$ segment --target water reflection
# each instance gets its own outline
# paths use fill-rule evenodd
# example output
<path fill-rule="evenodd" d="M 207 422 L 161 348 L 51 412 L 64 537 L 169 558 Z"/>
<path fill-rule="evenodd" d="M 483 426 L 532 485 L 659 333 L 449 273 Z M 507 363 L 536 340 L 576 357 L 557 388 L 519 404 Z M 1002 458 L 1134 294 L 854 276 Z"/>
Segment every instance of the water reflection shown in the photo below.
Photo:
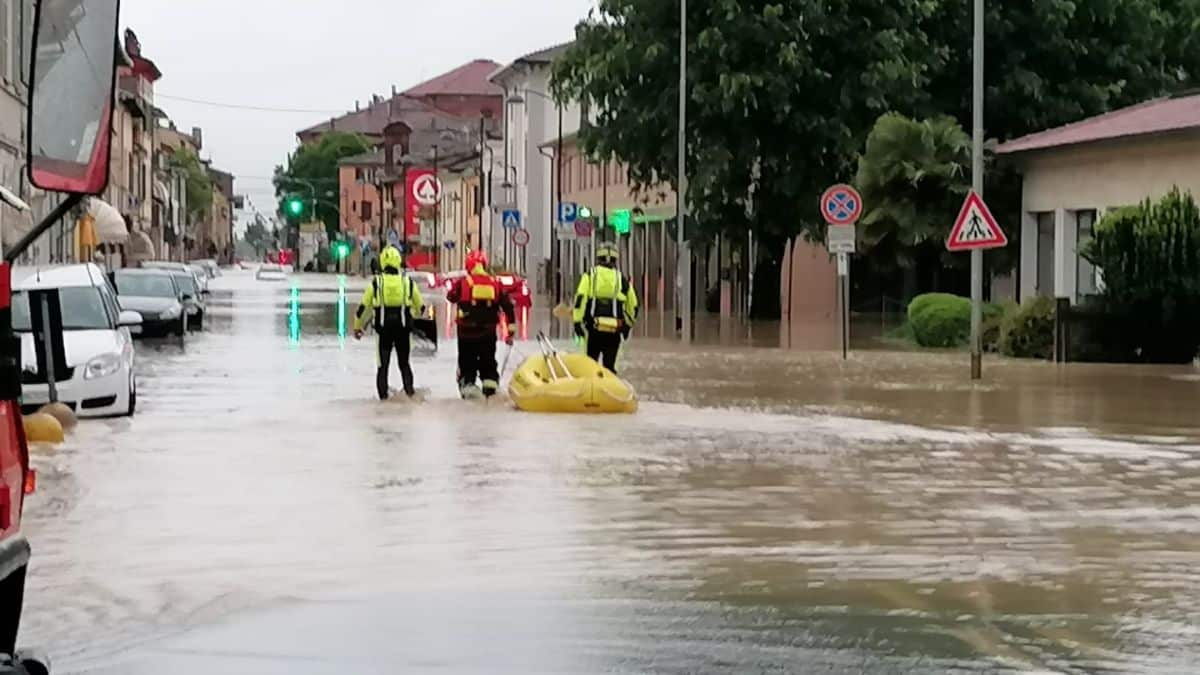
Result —
<path fill-rule="evenodd" d="M 690 350 L 643 332 L 627 347 L 623 368 L 647 401 L 639 415 L 619 418 L 521 415 L 502 405 L 468 407 L 454 395 L 454 342 L 430 358 L 414 359 L 418 385 L 431 391 L 425 404 L 373 401 L 374 346 L 344 339 L 350 300 L 362 280 L 300 277 L 288 288 L 228 276 L 214 289 L 211 330 L 190 337 L 186 346 L 139 343 L 139 417 L 84 425 L 57 453 L 36 456 L 42 488 L 29 505 L 28 530 L 37 552 L 30 588 L 26 641 L 49 646 L 66 672 L 86 672 L 103 660 L 144 656 L 150 672 L 178 672 L 154 660 L 187 650 L 143 650 L 168 633 L 237 618 L 249 607 L 309 612 L 271 644 L 275 654 L 307 653 L 366 634 L 388 634 L 369 648 L 377 662 L 462 672 L 993 672 L 1000 670 L 1191 672 L 1200 649 L 1194 618 L 1200 607 L 1200 438 L 1194 420 L 1200 382 L 1192 369 L 1098 367 L 989 360 L 984 384 L 970 383 L 963 354 L 840 353 L 743 348 L 731 337 L 706 335 Z M 228 626 L 246 653 L 262 647 L 253 622 Z M 343 595 L 370 597 L 301 610 L 292 606 Z M 544 309 L 532 328 L 552 325 Z"/>

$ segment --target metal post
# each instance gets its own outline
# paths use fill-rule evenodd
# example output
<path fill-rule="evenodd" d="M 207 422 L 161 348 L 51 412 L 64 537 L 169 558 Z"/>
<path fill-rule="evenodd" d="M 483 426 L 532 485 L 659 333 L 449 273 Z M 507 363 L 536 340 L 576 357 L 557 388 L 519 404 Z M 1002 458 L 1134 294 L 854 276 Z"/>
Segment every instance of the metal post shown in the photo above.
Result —
<path fill-rule="evenodd" d="M 484 247 L 483 226 L 485 186 L 484 181 L 485 175 L 484 154 L 486 147 L 486 138 L 485 117 L 481 115 L 479 128 L 480 134 L 478 190 L 476 198 L 477 204 L 479 241 L 475 244 L 482 250 L 486 250 Z M 490 231 L 489 233 L 489 244 L 490 242 Z"/>
<path fill-rule="evenodd" d="M 686 167 L 686 116 L 687 102 L 686 75 L 687 59 L 686 55 L 687 39 L 687 0 L 680 0 L 680 31 L 679 54 L 680 59 L 679 82 L 678 166 L 677 211 L 677 301 L 676 305 L 677 321 L 681 341 L 686 344 L 691 342 L 691 275 L 690 254 L 685 247 L 684 229 L 687 218 L 687 205 L 686 201 L 688 186 Z"/>
<path fill-rule="evenodd" d="M 552 267 L 554 271 L 554 304 L 556 305 L 562 301 L 562 260 L 561 243 L 559 236 L 557 218 L 552 217 L 553 236 L 552 255 Z M 557 193 L 557 208 L 561 208 L 563 201 L 563 113 L 563 106 L 560 100 L 558 104 L 558 135 L 556 155 Z"/>
<path fill-rule="evenodd" d="M 841 341 L 843 361 L 848 358 L 849 333 L 849 310 L 848 275 L 849 259 L 847 253 L 837 253 L 838 284 L 841 326 Z"/>
<path fill-rule="evenodd" d="M 45 354 L 46 371 L 45 375 L 48 388 L 48 399 L 51 404 L 59 401 L 55 376 L 55 360 L 53 347 L 55 338 L 52 334 L 48 293 L 41 293 L 41 300 L 43 331 L 43 347 Z"/>
<path fill-rule="evenodd" d="M 432 253 L 435 272 L 441 272 L 440 259 L 440 204 L 442 195 L 438 187 L 438 195 L 434 205 L 434 223 Z M 440 186 L 439 159 L 439 149 L 436 143 L 433 146 L 434 157 L 433 160 L 433 166 L 435 181 L 435 185 Z"/>
<path fill-rule="evenodd" d="M 972 185 L 977 194 L 983 195 L 983 164 L 984 46 L 984 0 L 974 0 L 973 92 L 973 139 L 972 162 Z M 978 381 L 982 378 L 981 318 L 983 289 L 983 250 L 976 249 L 971 252 L 971 293 L 972 301 L 971 324 L 971 378 Z"/>

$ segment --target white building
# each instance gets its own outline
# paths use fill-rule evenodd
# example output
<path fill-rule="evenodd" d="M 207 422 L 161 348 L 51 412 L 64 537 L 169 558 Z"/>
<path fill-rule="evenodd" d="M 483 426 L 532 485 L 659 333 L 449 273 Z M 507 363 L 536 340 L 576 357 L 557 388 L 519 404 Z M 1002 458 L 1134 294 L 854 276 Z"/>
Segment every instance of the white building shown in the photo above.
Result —
<path fill-rule="evenodd" d="M 554 101 L 550 90 L 551 64 L 570 44 L 564 44 L 528 54 L 503 67 L 491 76 L 490 80 L 504 89 L 506 100 L 501 150 L 497 158 L 497 174 L 500 178 L 493 197 L 493 205 L 511 204 L 521 212 L 524 226 L 532 234 L 529 243 L 522 251 L 512 245 L 508 233 L 501 233 L 493 252 L 500 260 L 517 259 L 537 294 L 544 292 L 551 251 L 554 201 L 553 197 L 555 165 L 552 149 L 545 149 L 550 141 L 576 133 L 579 127 L 580 107 L 572 101 L 560 106 Z"/>
<path fill-rule="evenodd" d="M 1067 299 L 1074 303 L 1099 291 L 1103 284 L 1097 270 L 1079 254 L 1084 244 L 1091 239 L 1094 226 L 1106 211 L 1164 195 L 1176 186 L 1200 198 L 1200 95 L 1194 94 L 1158 99 L 1010 141 L 997 147 L 997 154 L 1016 164 L 1023 177 L 1019 268 L 1015 279 L 996 279 L 1002 294 L 1005 281 L 1010 282 L 1009 293 L 1022 300 L 1038 295 Z"/>

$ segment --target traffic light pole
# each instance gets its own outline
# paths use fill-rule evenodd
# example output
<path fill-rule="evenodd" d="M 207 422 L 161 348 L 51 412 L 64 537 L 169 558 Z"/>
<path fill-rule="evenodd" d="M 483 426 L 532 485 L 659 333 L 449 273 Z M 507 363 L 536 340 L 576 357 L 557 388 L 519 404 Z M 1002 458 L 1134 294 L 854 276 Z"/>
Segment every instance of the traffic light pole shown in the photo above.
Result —
<path fill-rule="evenodd" d="M 983 195 L 983 153 L 984 89 L 984 0 L 974 0 L 973 75 L 973 139 L 972 162 L 972 186 L 976 194 Z M 971 323 L 971 380 L 982 380 L 982 350 L 981 337 L 983 282 L 983 253 L 980 248 L 971 251 L 971 294 L 972 300 Z"/>

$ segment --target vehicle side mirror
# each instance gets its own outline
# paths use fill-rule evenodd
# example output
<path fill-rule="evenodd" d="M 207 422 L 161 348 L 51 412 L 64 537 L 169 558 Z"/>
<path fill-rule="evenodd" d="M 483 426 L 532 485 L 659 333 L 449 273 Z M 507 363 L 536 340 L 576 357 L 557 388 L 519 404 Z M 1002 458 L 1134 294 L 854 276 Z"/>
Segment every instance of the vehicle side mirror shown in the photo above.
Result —
<path fill-rule="evenodd" d="M 119 0 L 89 0 L 86 4 L 79 2 L 37 2 L 35 8 L 28 116 L 28 168 L 31 184 L 44 190 L 82 195 L 97 195 L 103 192 L 108 183 L 114 96 L 118 51 L 117 45 Z"/>
<path fill-rule="evenodd" d="M 206 288 L 201 291 L 201 294 L 205 296 L 209 296 L 212 292 L 208 289 Z"/>
<path fill-rule="evenodd" d="M 181 295 L 181 300 L 185 302 L 192 301 L 193 297 L 190 293 L 185 293 Z"/>
<path fill-rule="evenodd" d="M 118 325 L 122 327 L 140 326 L 143 322 L 143 317 L 139 312 L 126 310 L 120 312 L 118 319 Z"/>

